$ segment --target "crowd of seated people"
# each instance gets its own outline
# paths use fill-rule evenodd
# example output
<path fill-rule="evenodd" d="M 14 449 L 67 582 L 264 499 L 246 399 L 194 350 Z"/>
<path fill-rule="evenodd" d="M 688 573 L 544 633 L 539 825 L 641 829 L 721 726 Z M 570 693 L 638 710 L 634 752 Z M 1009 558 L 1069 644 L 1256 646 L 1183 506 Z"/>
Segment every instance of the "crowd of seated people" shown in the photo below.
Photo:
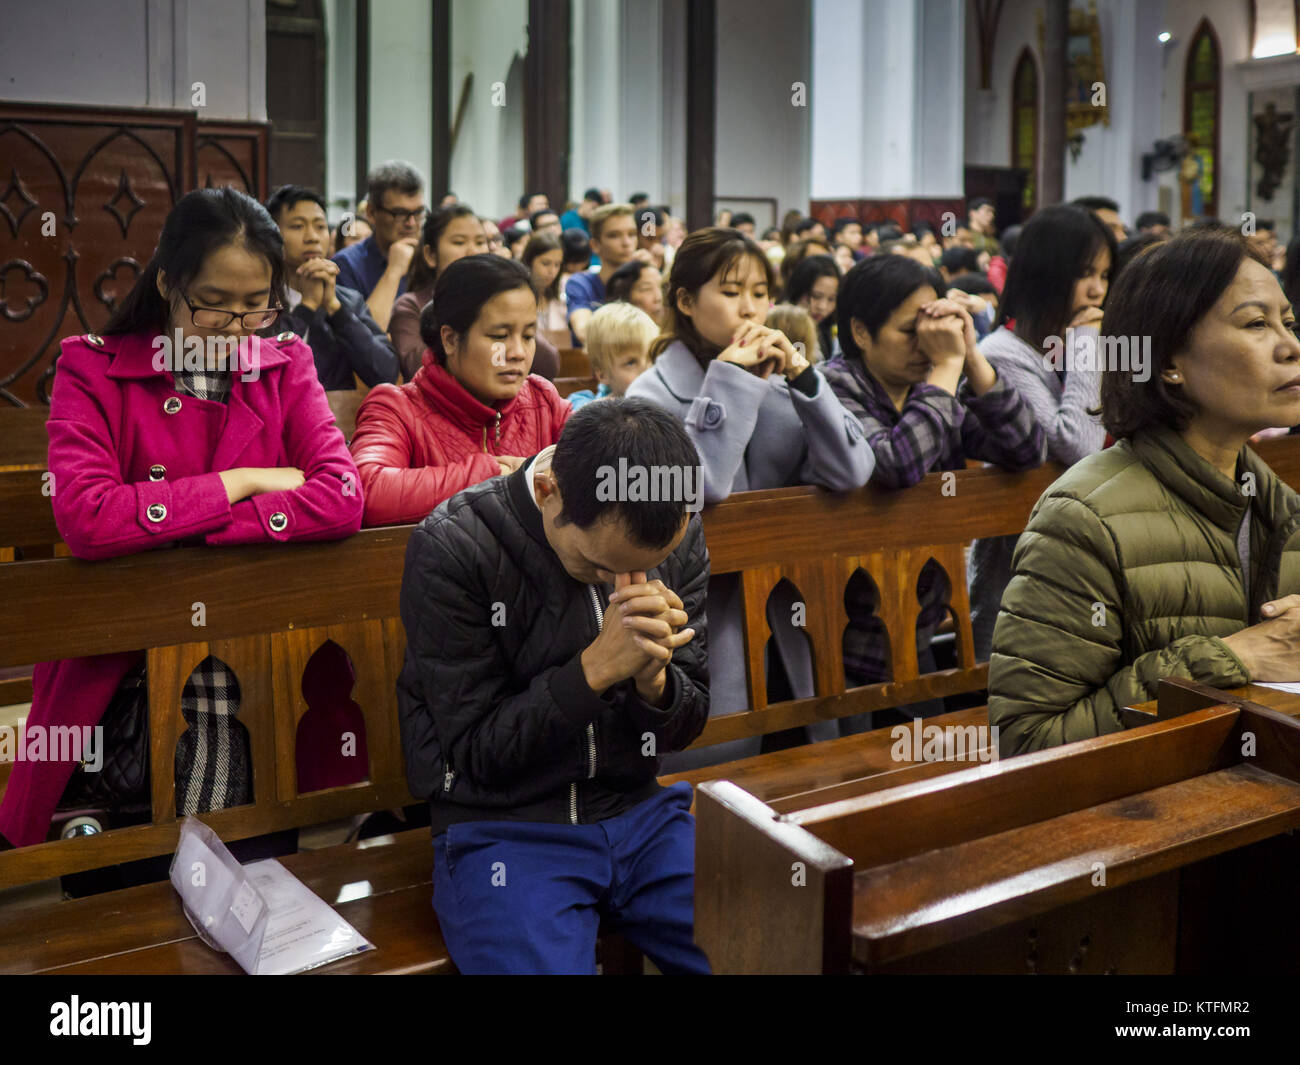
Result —
<path fill-rule="evenodd" d="M 1262 432 L 1300 426 L 1300 353 L 1291 301 L 1300 294 L 1300 242 L 1283 249 L 1268 222 L 1247 233 L 1207 219 L 1174 231 L 1167 216 L 1148 211 L 1129 235 L 1114 201 L 1099 196 L 1039 209 L 1023 224 L 997 230 L 994 204 L 974 198 L 960 221 L 819 219 L 798 211 L 761 230 L 752 214 L 726 212 L 696 231 L 640 193 L 621 203 L 594 186 L 562 212 L 542 193 L 524 193 L 510 217 L 489 219 L 451 193 L 431 209 L 420 172 L 395 160 L 369 173 L 364 203 L 331 233 L 325 200 L 312 188 L 281 186 L 263 205 L 229 188 L 189 192 L 169 212 L 155 255 L 102 333 L 63 341 L 48 423 L 54 518 L 72 554 L 93 561 L 158 548 L 347 538 L 364 526 L 413 525 L 400 603 L 409 647 L 396 697 L 411 790 L 434 810 L 436 910 L 447 945 L 462 971 L 588 971 L 600 898 L 613 891 L 624 930 L 668 972 L 708 969 L 689 937 L 693 826 L 689 786 L 657 787 L 656 776 L 758 755 L 760 736 L 685 751 L 711 718 L 746 708 L 745 630 L 739 574 L 711 574 L 701 522 L 687 500 L 635 503 L 598 493 L 596 466 L 611 459 L 698 469 L 700 504 L 782 486 L 898 491 L 974 462 L 1019 472 L 1050 461 L 1068 469 L 1041 499 L 1022 535 L 974 542 L 968 568 L 976 657 L 989 662 L 989 714 L 1009 755 L 1119 730 L 1119 707 L 1154 697 L 1159 678 L 1183 676 L 1217 686 L 1300 678 L 1300 499 L 1244 446 Z M 91 726 L 141 677 L 141 652 L 38 664 L 29 723 Z M 0 850 L 43 842 L 75 763 L 18 763 L 0 803 Z M 815 695 L 813 663 L 788 584 L 767 601 L 772 682 L 799 699 Z M 870 601 L 849 593 L 843 665 L 850 687 L 890 680 L 890 651 Z M 260 373 L 249 379 L 212 364 L 155 367 L 156 337 L 256 341 Z M 937 669 L 932 647 L 954 578 L 933 562 L 920 572 L 916 652 L 922 673 Z M 812 743 L 943 710 L 938 700 L 806 726 L 793 741 Z M 1146 375 L 1082 357 L 1108 336 L 1150 338 Z M 561 396 L 559 347 L 583 350 L 595 385 Z M 368 388 L 349 442 L 335 425 L 326 393 Z M 482 887 L 501 853 L 535 891 L 493 894 Z M 489 607 L 501 599 L 530 624 L 495 629 Z M 242 802 L 234 786 L 202 790 L 204 810 Z M 241 433 L 240 467 L 222 463 L 222 440 Z"/>

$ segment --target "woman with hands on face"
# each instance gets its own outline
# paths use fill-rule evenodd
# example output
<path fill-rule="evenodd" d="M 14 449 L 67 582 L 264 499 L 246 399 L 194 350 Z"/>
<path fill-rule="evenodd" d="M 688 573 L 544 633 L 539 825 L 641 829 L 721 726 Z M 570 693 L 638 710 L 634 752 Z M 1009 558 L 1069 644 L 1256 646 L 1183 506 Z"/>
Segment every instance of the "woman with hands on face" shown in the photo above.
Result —
<path fill-rule="evenodd" d="M 929 472 L 963 469 L 969 460 L 990 462 L 1011 470 L 1030 469 L 1044 461 L 1044 435 L 1025 401 L 993 369 L 977 347 L 972 318 L 958 302 L 937 296 L 942 284 L 936 272 L 902 256 L 873 256 L 858 263 L 844 279 L 837 303 L 838 329 L 844 351 L 825 365 L 824 374 L 844 407 L 855 415 L 877 459 L 872 484 L 900 489 L 919 483 Z M 870 684 L 890 678 L 889 648 L 867 597 L 846 600 L 851 623 L 845 639 L 845 669 L 851 685 Z M 918 659 L 923 671 L 934 668 L 929 646 L 931 636 L 946 613 L 947 579 L 937 565 L 929 562 L 920 575 L 918 593 L 923 608 L 917 625 Z M 868 723 L 866 715 L 841 722 L 845 732 L 859 731 Z M 906 709 L 917 717 L 941 710 L 941 702 Z"/>
<path fill-rule="evenodd" d="M 651 349 L 652 367 L 633 382 L 626 394 L 648 400 L 680 417 L 699 454 L 704 503 L 723 500 L 734 492 L 806 484 L 844 492 L 864 485 L 876 462 L 857 422 L 843 407 L 807 357 L 784 334 L 765 325 L 775 278 L 769 261 L 755 242 L 732 229 L 708 228 L 690 234 L 677 251 L 666 286 L 665 313 L 660 336 Z M 746 707 L 741 608 L 737 575 L 727 574 L 710 579 L 708 606 L 711 629 L 712 714 L 728 713 Z M 783 584 L 769 602 L 769 618 L 783 668 L 795 697 L 813 694 L 812 667 L 805 637 L 792 624 L 793 591 Z M 665 761 L 670 773 L 758 753 L 758 738 L 677 754 Z M 813 739 L 838 736 L 834 723 L 826 722 L 812 728 Z"/>

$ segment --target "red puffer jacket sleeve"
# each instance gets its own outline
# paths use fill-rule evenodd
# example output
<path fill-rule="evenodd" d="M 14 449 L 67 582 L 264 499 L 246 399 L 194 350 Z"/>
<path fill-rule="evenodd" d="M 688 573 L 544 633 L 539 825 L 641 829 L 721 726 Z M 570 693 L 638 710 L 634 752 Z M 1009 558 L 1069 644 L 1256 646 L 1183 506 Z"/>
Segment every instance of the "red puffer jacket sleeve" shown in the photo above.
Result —
<path fill-rule="evenodd" d="M 411 467 L 415 450 L 411 432 L 420 430 L 411 423 L 416 416 L 399 387 L 380 385 L 371 391 L 359 409 L 351 450 L 360 475 L 365 501 L 364 523 L 367 527 L 420 521 L 447 498 L 468 487 L 501 473 L 501 468 L 493 455 L 478 450 L 459 460 Z M 437 447 L 436 435 L 425 430 L 430 446 Z"/>

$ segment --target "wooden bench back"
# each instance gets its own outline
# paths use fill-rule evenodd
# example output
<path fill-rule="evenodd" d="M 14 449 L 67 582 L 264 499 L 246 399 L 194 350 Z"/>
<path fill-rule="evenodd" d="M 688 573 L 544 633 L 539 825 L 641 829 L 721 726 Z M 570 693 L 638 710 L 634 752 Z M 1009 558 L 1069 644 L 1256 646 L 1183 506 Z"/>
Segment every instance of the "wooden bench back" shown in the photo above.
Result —
<path fill-rule="evenodd" d="M 43 406 L 0 410 L 0 562 L 13 561 L 16 548 L 40 545 L 48 547 L 59 540 L 45 490 L 44 472 L 47 466 L 47 440 L 45 424 L 49 409 Z"/>
<path fill-rule="evenodd" d="M 590 376 L 593 371 L 589 357 L 584 350 L 564 346 L 559 349 L 560 367 L 556 378 L 581 378 Z"/>
<path fill-rule="evenodd" d="M 575 392 L 582 390 L 590 390 L 594 392 L 600 383 L 594 376 L 578 377 L 558 377 L 552 382 L 561 396 L 566 398 Z"/>
<path fill-rule="evenodd" d="M 204 816 L 225 839 L 238 839 L 412 802 L 406 787 L 394 695 L 406 643 L 397 607 L 410 526 L 367 530 L 344 542 L 161 550 L 92 564 L 69 557 L 0 565 L 0 667 L 103 653 L 149 649 L 153 822 L 83 839 L 48 843 L 0 854 L 0 887 L 172 851 L 177 838 L 173 773 L 176 742 L 186 725 L 180 711 L 180 692 L 193 666 L 211 652 L 236 671 L 243 695 L 239 717 L 252 738 L 254 803 Z M 695 747 L 765 733 L 819 720 L 984 687 L 987 667 L 974 664 L 961 547 L 973 538 L 1020 532 L 1038 495 L 1061 471 L 1045 468 L 1016 476 L 987 468 L 931 477 L 913 489 L 888 494 L 870 490 L 842 495 L 801 488 L 741 494 L 704 512 L 713 572 L 741 574 L 746 622 L 746 662 L 752 708 L 711 720 Z M 353 697 L 365 715 L 371 772 L 366 782 L 305 794 L 297 792 L 295 746 L 297 724 L 306 710 L 300 684 L 306 660 L 325 639 L 333 639 L 350 655 L 358 677 Z M 769 704 L 763 672 L 767 596 L 782 577 L 793 581 L 803 596 L 815 667 L 816 696 Z M 880 614 L 890 635 L 895 680 L 846 692 L 840 656 L 844 625 L 843 587 L 858 566 L 870 573 L 881 592 Z M 956 668 L 919 677 L 915 656 L 916 574 L 931 556 L 948 570 L 961 664 Z M 1290 484 L 1300 483 L 1300 446 L 1280 440 L 1267 447 L 1274 469 Z"/>

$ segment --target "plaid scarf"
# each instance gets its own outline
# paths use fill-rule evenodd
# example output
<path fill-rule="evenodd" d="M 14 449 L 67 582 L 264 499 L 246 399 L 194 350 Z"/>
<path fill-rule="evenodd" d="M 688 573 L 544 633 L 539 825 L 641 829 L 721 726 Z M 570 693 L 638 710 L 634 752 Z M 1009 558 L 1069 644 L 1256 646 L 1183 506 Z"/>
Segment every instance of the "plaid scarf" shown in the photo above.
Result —
<path fill-rule="evenodd" d="M 241 697 L 237 677 L 225 663 L 210 655 L 193 670 L 182 692 L 181 709 L 188 727 L 178 740 L 175 759 L 176 806 L 178 816 L 218 810 L 251 802 L 253 797 L 251 774 L 251 744 L 247 728 L 236 719 Z"/>
<path fill-rule="evenodd" d="M 225 403 L 228 399 L 231 387 L 231 374 L 229 370 L 186 370 L 174 372 L 173 377 L 176 390 L 198 399 Z"/>

